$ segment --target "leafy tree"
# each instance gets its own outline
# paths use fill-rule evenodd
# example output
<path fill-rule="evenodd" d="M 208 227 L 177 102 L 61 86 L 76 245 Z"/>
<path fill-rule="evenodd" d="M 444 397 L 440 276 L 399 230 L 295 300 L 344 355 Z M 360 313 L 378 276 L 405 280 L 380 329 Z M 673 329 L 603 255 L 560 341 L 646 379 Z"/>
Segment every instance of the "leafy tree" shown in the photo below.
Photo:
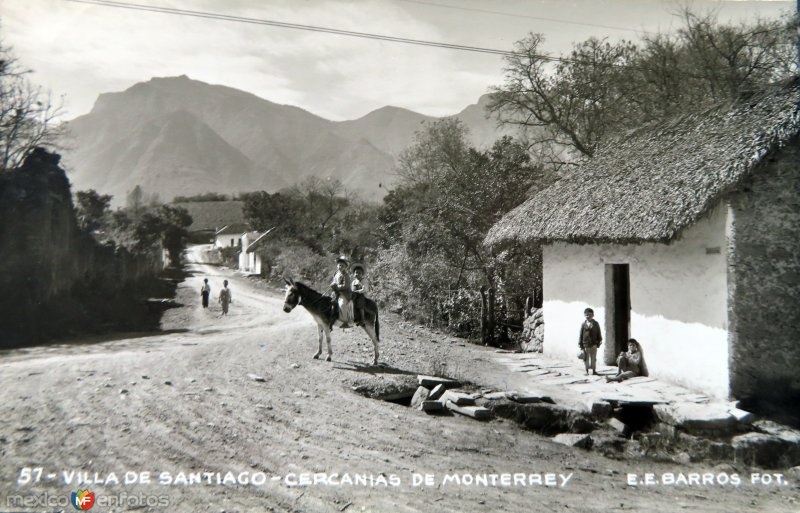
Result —
<path fill-rule="evenodd" d="M 136 253 L 148 253 L 161 246 L 168 250 L 171 265 L 179 265 L 181 252 L 185 249 L 186 238 L 188 234 L 187 229 L 192 223 L 192 218 L 184 208 L 164 205 L 147 207 L 140 206 L 135 217 L 131 208 L 121 209 L 111 213 L 109 225 L 110 239 Z"/>
<path fill-rule="evenodd" d="M 340 233 L 346 233 L 350 228 L 344 224 L 345 214 L 353 204 L 353 196 L 349 195 L 339 180 L 323 180 L 316 177 L 310 177 L 288 190 L 270 194 L 263 191 L 244 195 L 243 215 L 254 229 L 262 231 L 279 226 L 281 237 L 301 242 L 319 254 L 334 251 L 334 247 L 341 247 Z"/>
<path fill-rule="evenodd" d="M 133 189 L 128 192 L 126 196 L 126 208 L 133 219 L 137 220 L 143 212 L 145 207 L 144 192 L 140 185 L 136 185 Z"/>
<path fill-rule="evenodd" d="M 185 247 L 185 242 L 188 235 L 187 229 L 192 223 L 192 219 L 187 210 L 181 207 L 174 207 L 167 205 L 158 206 L 157 215 L 162 219 L 162 239 L 164 247 L 168 251 L 172 265 L 175 266 L 180 266 L 180 256 Z"/>
<path fill-rule="evenodd" d="M 400 166 L 402 179 L 398 187 L 387 195 L 378 218 L 382 221 L 380 257 L 376 266 L 381 299 L 401 309 L 408 315 L 430 322 L 445 322 L 455 330 L 472 330 L 478 326 L 475 310 L 480 304 L 477 290 L 483 285 L 495 286 L 502 275 L 494 258 L 483 246 L 482 242 L 489 228 L 506 212 L 524 200 L 530 188 L 543 185 L 545 178 L 541 166 L 535 165 L 525 147 L 509 138 L 499 139 L 490 150 L 481 151 L 468 147 L 464 126 L 457 119 L 445 119 L 429 125 L 416 135 L 415 143 L 402 154 Z"/>
<path fill-rule="evenodd" d="M 111 195 L 102 195 L 91 189 L 85 191 L 78 191 L 76 194 L 76 207 L 79 224 L 82 229 L 91 232 L 100 228 L 110 211 Z"/>
<path fill-rule="evenodd" d="M 533 34 L 516 43 L 515 54 L 506 58 L 505 83 L 495 89 L 488 109 L 498 114 L 502 123 L 517 125 L 525 130 L 532 146 L 547 155 L 551 162 L 558 165 L 592 157 L 610 135 L 666 116 L 693 111 L 705 104 L 730 100 L 762 90 L 794 72 L 795 19 L 767 20 L 759 19 L 737 26 L 720 24 L 713 15 L 700 16 L 686 9 L 683 13 L 684 25 L 675 35 L 658 34 L 645 36 L 640 46 L 624 40 L 614 44 L 594 38 L 576 44 L 570 54 L 555 58 L 542 51 L 543 35 Z"/>
<path fill-rule="evenodd" d="M 57 149 L 56 141 L 62 132 L 62 127 L 54 124 L 62 110 L 61 104 L 56 105 L 50 95 L 27 80 L 28 70 L 22 69 L 7 47 L 0 42 L 0 170 L 17 168 L 38 145 Z"/>

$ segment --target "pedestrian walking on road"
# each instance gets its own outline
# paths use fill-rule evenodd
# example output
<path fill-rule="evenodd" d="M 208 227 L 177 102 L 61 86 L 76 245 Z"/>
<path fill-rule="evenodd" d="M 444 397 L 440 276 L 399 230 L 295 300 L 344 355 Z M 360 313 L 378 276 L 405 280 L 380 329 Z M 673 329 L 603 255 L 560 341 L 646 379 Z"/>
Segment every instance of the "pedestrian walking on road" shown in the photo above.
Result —
<path fill-rule="evenodd" d="M 598 322 L 594 320 L 594 311 L 590 308 L 584 309 L 585 321 L 581 325 L 579 337 L 579 346 L 584 355 L 583 358 L 587 375 L 591 371 L 592 374 L 597 375 L 596 368 L 596 360 L 597 350 L 602 341 L 602 337 L 600 327 Z"/>
<path fill-rule="evenodd" d="M 232 297 L 230 289 L 228 287 L 228 281 L 224 279 L 223 284 L 223 288 L 220 292 L 219 296 L 218 301 L 222 306 L 222 315 L 228 315 L 228 310 L 229 304 L 232 303 Z"/>
<path fill-rule="evenodd" d="M 208 279 L 206 278 L 202 287 L 201 288 L 201 292 L 202 304 L 203 308 L 207 308 L 209 305 L 209 299 L 211 291 L 210 285 L 208 283 Z"/>

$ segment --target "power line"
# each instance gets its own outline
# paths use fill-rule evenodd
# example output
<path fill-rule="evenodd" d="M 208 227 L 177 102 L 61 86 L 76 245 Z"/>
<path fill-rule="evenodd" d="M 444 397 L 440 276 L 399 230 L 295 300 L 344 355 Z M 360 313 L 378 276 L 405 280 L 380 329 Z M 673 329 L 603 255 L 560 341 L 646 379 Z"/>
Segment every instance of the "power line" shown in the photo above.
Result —
<path fill-rule="evenodd" d="M 264 19 L 243 17 L 202 11 L 193 11 L 189 10 L 136 4 L 106 0 L 64 0 L 70 2 L 81 3 L 101 6 L 185 16 L 226 21 L 236 22 L 326 33 L 345 36 L 364 38 L 382 41 L 417 45 L 506 56 L 520 55 L 515 52 L 483 47 L 462 45 L 424 40 L 353 31 L 317 26 L 292 23 Z M 556 60 L 560 59 L 540 56 L 544 59 Z"/>
<path fill-rule="evenodd" d="M 519 57 L 554 62 L 578 64 L 591 64 L 591 62 L 575 59 L 523 52 L 517 52 L 483 47 L 462 45 L 424 40 L 353 31 L 310 25 L 291 23 L 259 18 L 252 18 L 202 11 L 196 11 L 181 9 L 146 5 L 108 0 L 63 0 L 68 2 L 159 13 L 224 21 L 244 23 L 308 31 L 391 42 L 442 48 L 446 49 L 498 55 L 506 57 Z M 593 63 L 611 68 L 624 68 L 646 70 L 649 68 L 636 65 L 621 63 Z M 419 0 L 403 0 L 418 3 L 429 3 Z M 442 6 L 444 4 L 430 4 Z"/>
<path fill-rule="evenodd" d="M 574 25 L 625 31 L 648 34 L 655 34 L 652 32 L 641 30 L 633 29 L 629 27 L 625 27 L 588 23 L 554 18 L 533 16 L 516 13 L 507 12 L 451 5 L 437 3 L 420 0 L 399 0 L 404 2 L 438 7 L 448 9 L 467 11 L 511 17 L 529 19 Z"/>

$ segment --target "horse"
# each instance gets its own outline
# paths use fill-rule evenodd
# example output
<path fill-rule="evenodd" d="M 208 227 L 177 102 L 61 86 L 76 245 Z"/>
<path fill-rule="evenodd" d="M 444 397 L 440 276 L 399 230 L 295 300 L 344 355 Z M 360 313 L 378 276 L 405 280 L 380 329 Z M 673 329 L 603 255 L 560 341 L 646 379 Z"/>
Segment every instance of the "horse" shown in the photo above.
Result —
<path fill-rule="evenodd" d="M 297 282 L 290 278 L 284 278 L 287 288 L 283 308 L 284 312 L 289 313 L 298 305 L 303 306 L 312 316 L 317 323 L 319 344 L 318 351 L 312 358 L 318 359 L 322 353 L 322 342 L 324 333 L 327 345 L 328 353 L 326 361 L 331 361 L 332 354 L 331 345 L 331 330 L 336 325 L 341 325 L 342 321 L 338 315 L 338 309 L 334 308 L 335 299 L 320 293 L 301 282 Z M 370 338 L 374 347 L 373 365 L 378 365 L 380 334 L 380 327 L 377 304 L 371 299 L 361 296 L 363 300 L 363 328 Z"/>

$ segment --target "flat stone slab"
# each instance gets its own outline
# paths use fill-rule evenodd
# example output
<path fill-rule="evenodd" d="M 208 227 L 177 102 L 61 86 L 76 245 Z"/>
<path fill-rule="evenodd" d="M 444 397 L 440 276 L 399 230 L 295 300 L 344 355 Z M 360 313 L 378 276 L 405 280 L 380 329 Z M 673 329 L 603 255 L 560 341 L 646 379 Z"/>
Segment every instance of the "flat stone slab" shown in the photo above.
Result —
<path fill-rule="evenodd" d="M 450 401 L 447 401 L 446 405 L 448 409 L 454 412 L 480 420 L 485 420 L 491 418 L 492 413 L 488 408 L 475 406 L 460 406 L 455 404 Z"/>
<path fill-rule="evenodd" d="M 557 362 L 542 362 L 539 367 L 546 368 L 555 369 L 560 368 L 577 367 L 570 364 L 563 363 Z"/>
<path fill-rule="evenodd" d="M 760 420 L 752 424 L 758 431 L 775 436 L 784 441 L 791 444 L 800 445 L 800 431 L 777 423 L 773 421 L 765 420 Z"/>
<path fill-rule="evenodd" d="M 454 388 L 462 385 L 457 381 L 439 377 L 422 375 L 418 375 L 417 377 L 419 385 L 429 389 L 433 389 L 438 385 L 442 385 L 446 388 Z"/>
<path fill-rule="evenodd" d="M 564 385 L 584 383 L 588 383 L 589 381 L 588 377 L 572 376 L 568 376 L 566 377 L 561 377 L 553 379 L 546 379 L 542 382 L 551 385 Z"/>
<path fill-rule="evenodd" d="M 443 395 L 446 390 L 445 385 L 441 384 L 439 384 L 433 388 L 427 398 L 430 400 L 437 400 Z"/>
<path fill-rule="evenodd" d="M 532 369 L 528 370 L 523 370 L 527 375 L 532 376 L 541 376 L 550 374 L 554 376 L 561 376 L 558 372 L 546 369 Z"/>
<path fill-rule="evenodd" d="M 476 399 L 473 395 L 460 392 L 456 392 L 451 390 L 447 390 L 444 394 L 441 399 L 446 402 L 451 402 L 456 405 L 463 406 L 474 405 Z"/>
<path fill-rule="evenodd" d="M 552 438 L 553 442 L 573 447 L 588 449 L 591 447 L 592 441 L 591 437 L 587 434 L 581 434 L 561 433 Z"/>
<path fill-rule="evenodd" d="M 520 403 L 536 403 L 543 402 L 554 403 L 551 397 L 545 394 L 532 392 L 515 392 L 514 391 L 506 393 L 506 396 L 511 400 Z"/>
<path fill-rule="evenodd" d="M 446 406 L 444 402 L 439 400 L 426 400 L 421 403 L 421 407 L 422 411 L 429 412 L 436 412 L 445 410 Z"/>
<path fill-rule="evenodd" d="M 654 397 L 650 397 L 633 395 L 628 395 L 609 393 L 604 393 L 599 396 L 599 399 L 605 401 L 615 403 L 646 406 L 644 405 L 661 405 L 671 403 L 668 400 Z"/>
<path fill-rule="evenodd" d="M 711 429 L 730 429 L 736 425 L 736 418 L 727 411 L 728 407 L 724 405 L 703 405 L 680 402 L 667 405 L 659 405 L 654 407 L 654 411 L 661 422 L 691 431 Z"/>
<path fill-rule="evenodd" d="M 410 407 L 416 409 L 422 409 L 422 403 L 428 399 L 430 392 L 427 388 L 421 386 L 417 388 L 417 389 L 414 395 L 411 400 Z"/>

